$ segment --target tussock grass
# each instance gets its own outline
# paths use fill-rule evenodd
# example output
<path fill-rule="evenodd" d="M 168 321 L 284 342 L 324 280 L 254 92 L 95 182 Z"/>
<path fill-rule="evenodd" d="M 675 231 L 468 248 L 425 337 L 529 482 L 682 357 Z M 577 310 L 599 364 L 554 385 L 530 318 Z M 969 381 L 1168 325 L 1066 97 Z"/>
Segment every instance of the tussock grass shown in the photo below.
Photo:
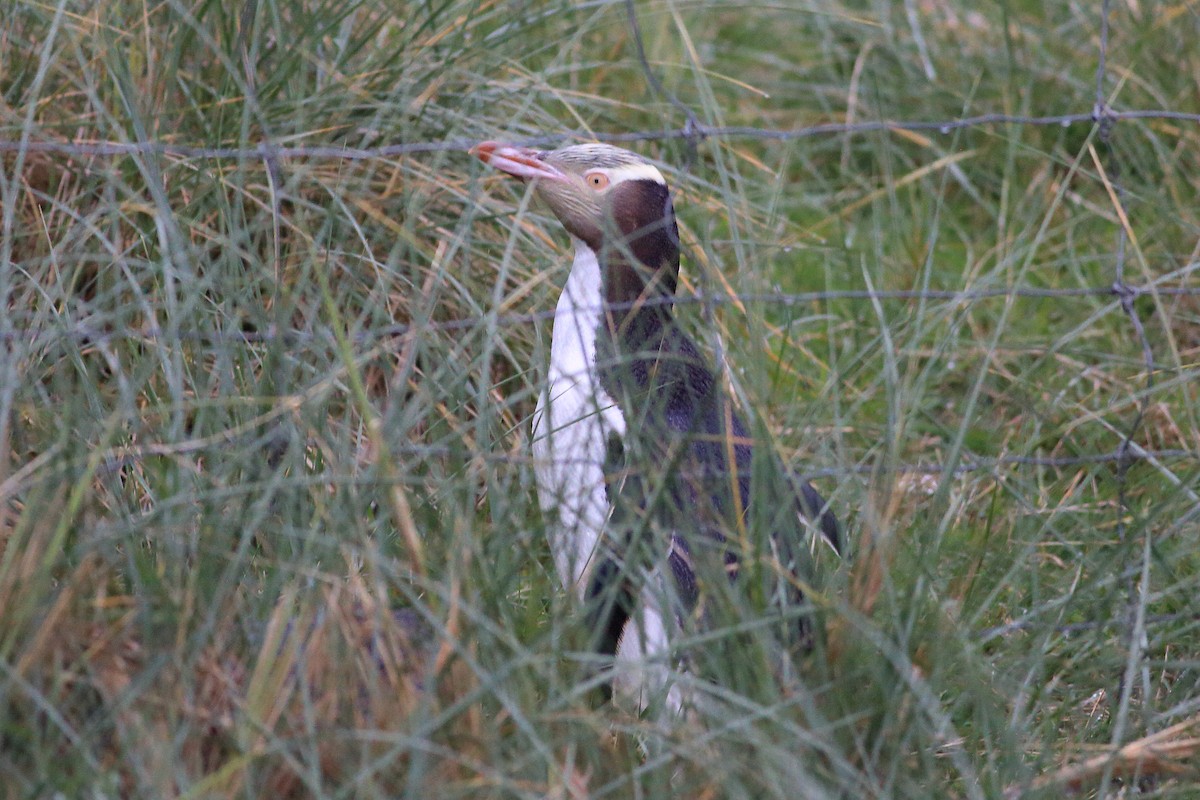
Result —
<path fill-rule="evenodd" d="M 1150 382 L 1136 329 L 1116 296 L 1041 298 L 1016 292 L 1112 285 L 1196 287 L 1200 130 L 1188 122 L 1121 121 L 1108 142 L 1092 127 L 995 125 L 944 133 L 881 132 L 774 142 L 747 137 L 634 145 L 663 164 L 676 192 L 685 254 L 682 317 L 704 344 L 723 355 L 724 376 L 761 436 L 830 495 L 850 534 L 846 560 L 815 552 L 809 597 L 823 632 L 812 655 L 795 654 L 750 597 L 732 596 L 729 618 L 685 643 L 698 711 L 678 726 L 594 701 L 597 680 L 577 611 L 551 574 L 528 456 L 529 420 L 568 244 L 519 186 L 455 151 L 358 160 L 93 156 L 5 150 L 0 161 L 0 703 L 0 772 L 7 797 L 926 797 L 1193 796 L 1199 677 L 1197 298 L 1149 291 L 1132 299 L 1154 362 Z M 0 9 L 0 140 L 147 142 L 254 149 L 261 142 L 345 146 L 679 128 L 684 113 L 645 81 L 623 4 L 335 3 L 46 5 L 19 0 Z M 637 3 L 650 69 L 705 124 L 784 128 L 828 122 L 1076 112 L 1093 106 L 1100 11 L 1066 4 L 882 7 Z M 1104 91 L 1113 107 L 1200 111 L 1194 12 L 1185 6 L 1115 4 Z M 779 293 L 867 290 L 1014 290 L 996 297 L 776 302 Z M 1130 433 L 1141 449 L 1182 452 L 1133 462 L 1019 460 L 1111 455 Z"/>

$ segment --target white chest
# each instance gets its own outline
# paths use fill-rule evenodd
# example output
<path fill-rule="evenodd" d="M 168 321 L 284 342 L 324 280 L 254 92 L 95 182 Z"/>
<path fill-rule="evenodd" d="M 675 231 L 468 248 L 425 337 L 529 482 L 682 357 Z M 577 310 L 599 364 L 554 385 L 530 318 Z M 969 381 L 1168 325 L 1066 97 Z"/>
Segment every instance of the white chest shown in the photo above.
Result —
<path fill-rule="evenodd" d="M 572 270 L 555 309 L 547 384 L 538 401 L 533 421 L 533 447 L 540 505 L 548 524 L 551 548 L 562 583 L 583 597 L 592 561 L 611 511 L 605 489 L 604 466 L 609 435 L 625 436 L 625 420 L 619 408 L 599 383 L 596 368 L 596 334 L 602 319 L 603 290 L 600 269 L 595 252 L 577 240 Z"/>

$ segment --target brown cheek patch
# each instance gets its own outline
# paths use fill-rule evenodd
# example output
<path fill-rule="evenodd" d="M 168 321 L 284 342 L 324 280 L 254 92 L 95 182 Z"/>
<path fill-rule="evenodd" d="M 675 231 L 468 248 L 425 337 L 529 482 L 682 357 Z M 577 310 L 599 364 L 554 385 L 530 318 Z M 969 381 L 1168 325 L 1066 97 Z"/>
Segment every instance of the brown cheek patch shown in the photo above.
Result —
<path fill-rule="evenodd" d="M 673 296 L 678 272 L 678 236 L 668 189 L 660 183 L 650 180 L 628 180 L 610 190 L 609 203 L 608 240 L 600 258 L 604 267 L 604 288 L 607 302 L 618 305 L 622 310 L 609 319 L 609 326 L 615 333 L 623 333 L 628 326 L 638 327 L 637 319 L 655 328 L 671 312 L 659 303 L 642 308 L 642 303 L 656 297 Z"/>
<path fill-rule="evenodd" d="M 669 192 L 666 186 L 653 180 L 628 180 L 612 190 L 611 205 L 615 226 L 623 238 L 622 248 L 627 248 L 641 264 L 655 272 L 665 268 L 676 268 L 678 261 L 678 231 Z M 666 290 L 673 293 L 675 286 L 673 269 Z"/>

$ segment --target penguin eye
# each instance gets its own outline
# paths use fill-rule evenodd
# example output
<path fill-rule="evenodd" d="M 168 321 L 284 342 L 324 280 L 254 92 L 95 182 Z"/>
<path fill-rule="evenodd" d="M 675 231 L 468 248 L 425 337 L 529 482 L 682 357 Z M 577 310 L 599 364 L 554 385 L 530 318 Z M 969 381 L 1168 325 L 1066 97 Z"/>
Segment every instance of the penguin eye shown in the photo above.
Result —
<path fill-rule="evenodd" d="M 595 171 L 584 174 L 584 179 L 587 185 L 592 189 L 598 191 L 606 189 L 609 185 L 610 181 L 608 175 L 599 171 Z"/>

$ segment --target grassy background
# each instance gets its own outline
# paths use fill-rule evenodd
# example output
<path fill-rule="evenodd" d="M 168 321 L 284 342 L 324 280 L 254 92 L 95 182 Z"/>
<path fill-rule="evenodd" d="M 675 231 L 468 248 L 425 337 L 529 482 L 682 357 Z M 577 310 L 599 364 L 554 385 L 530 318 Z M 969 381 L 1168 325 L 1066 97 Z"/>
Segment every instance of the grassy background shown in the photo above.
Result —
<path fill-rule="evenodd" d="M 1200 236 L 1200 130 L 1193 122 L 1120 121 L 1107 145 L 1090 124 L 827 135 L 783 143 L 747 137 L 645 141 L 632 146 L 663 164 L 676 192 L 685 249 L 683 294 L 718 299 L 680 311 L 702 342 L 728 356 L 727 379 L 766 440 L 816 478 L 850 531 L 849 558 L 816 557 L 814 602 L 827 634 L 812 657 L 783 657 L 769 627 L 729 624 L 690 644 L 700 710 L 681 726 L 590 703 L 586 634 L 551 571 L 533 491 L 528 427 L 553 304 L 570 253 L 557 225 L 521 189 L 455 149 L 360 160 L 121 157 L 6 150 L 0 162 L 0 745 L 3 797 L 913 797 L 1061 797 L 1068 770 L 1106 746 L 1160 734 L 1194 764 L 1200 688 L 1197 354 L 1197 297 L 1146 293 L 1133 300 L 1156 366 L 1150 383 L 1136 329 L 1114 296 L 776 301 L 778 292 L 1108 287 L 1122 270 L 1129 284 L 1194 287 Z M 16 0 L 0 8 L 0 140 L 145 142 L 254 148 L 261 142 L 349 147 L 679 128 L 685 115 L 646 81 L 623 3 L 200 2 L 61 4 Z M 1095 4 L 654 2 L 636 4 L 650 69 L 705 124 L 785 128 L 831 122 L 1090 112 L 1094 102 L 1101 13 Z M 1115 107 L 1200 111 L 1200 18 L 1191 4 L 1116 2 L 1103 90 Z M 1081 781 L 1081 796 L 1196 797 L 1195 776 L 1123 778 L 1113 762 Z M 1111 455 L 1131 429 L 1140 447 L 1193 453 L 1133 463 L 1010 463 L 971 471 L 904 471 L 997 458 Z"/>

